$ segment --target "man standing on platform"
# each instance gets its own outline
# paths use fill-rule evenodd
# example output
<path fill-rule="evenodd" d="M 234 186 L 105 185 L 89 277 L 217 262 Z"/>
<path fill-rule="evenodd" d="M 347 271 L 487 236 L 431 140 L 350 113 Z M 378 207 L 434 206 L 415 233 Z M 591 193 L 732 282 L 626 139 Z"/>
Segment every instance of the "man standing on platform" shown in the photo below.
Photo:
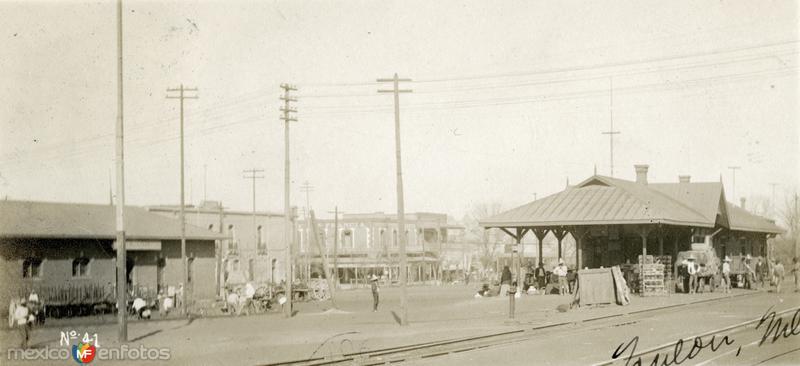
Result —
<path fill-rule="evenodd" d="M 554 270 L 554 272 L 558 277 L 559 294 L 562 295 L 567 294 L 569 290 L 567 282 L 567 268 L 562 258 L 560 258 L 558 266 Z"/>
<path fill-rule="evenodd" d="M 538 266 L 535 270 L 534 274 L 536 279 L 538 289 L 536 290 L 540 290 L 543 291 L 546 285 L 545 283 L 546 277 L 546 272 L 543 266 L 543 262 L 539 262 Z"/>
<path fill-rule="evenodd" d="M 688 256 L 687 270 L 689 277 L 689 293 L 691 294 L 695 293 L 695 290 L 697 286 L 697 276 L 698 268 L 693 254 L 690 254 L 689 258 Z"/>
<path fill-rule="evenodd" d="M 730 276 L 730 258 L 727 256 L 725 256 L 724 261 L 722 265 L 722 285 L 724 293 L 730 293 L 731 289 Z"/>

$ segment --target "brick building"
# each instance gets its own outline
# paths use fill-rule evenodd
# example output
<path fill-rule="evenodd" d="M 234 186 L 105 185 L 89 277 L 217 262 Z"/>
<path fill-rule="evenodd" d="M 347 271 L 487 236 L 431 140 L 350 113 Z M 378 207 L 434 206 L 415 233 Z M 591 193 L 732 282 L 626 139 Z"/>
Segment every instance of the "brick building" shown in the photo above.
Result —
<path fill-rule="evenodd" d="M 397 215 L 379 212 L 362 214 L 344 214 L 337 224 L 333 219 L 317 220 L 320 235 L 324 237 L 323 247 L 329 268 L 338 267 L 338 277 L 341 284 L 352 284 L 365 283 L 366 276 L 373 274 L 379 275 L 392 282 L 399 280 L 399 241 Z M 448 225 L 446 215 L 434 213 L 408 213 L 405 218 L 405 229 L 407 237 L 408 282 L 421 282 L 441 280 L 442 271 L 448 269 L 450 264 L 463 265 L 463 247 L 454 241 L 463 240 L 463 227 Z M 305 221 L 301 220 L 298 224 L 300 253 L 297 259 L 301 273 L 305 270 L 305 276 L 320 277 L 322 261 L 318 251 L 309 240 Z M 458 252 L 451 255 L 444 255 L 450 252 Z M 338 244 L 334 250 L 334 241 Z M 447 267 L 442 266 L 445 261 Z"/>
<path fill-rule="evenodd" d="M 219 265 L 223 270 L 220 274 L 219 282 L 229 284 L 238 284 L 248 281 L 259 283 L 279 282 L 285 279 L 286 242 L 284 238 L 284 217 L 282 213 L 242 211 L 226 209 L 217 201 L 205 201 L 197 206 L 190 205 L 185 207 L 186 223 L 222 234 L 225 238 L 220 242 Z M 174 218 L 179 217 L 179 206 L 152 206 L 147 208 L 150 212 Z"/>

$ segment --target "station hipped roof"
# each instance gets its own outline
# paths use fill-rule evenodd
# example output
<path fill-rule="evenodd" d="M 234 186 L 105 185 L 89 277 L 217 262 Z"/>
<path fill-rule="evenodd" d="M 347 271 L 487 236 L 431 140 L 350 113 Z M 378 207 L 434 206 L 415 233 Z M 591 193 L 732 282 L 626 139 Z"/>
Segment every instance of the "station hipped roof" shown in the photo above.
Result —
<path fill-rule="evenodd" d="M 0 201 L 0 238 L 45 238 L 66 239 L 71 238 L 116 239 L 116 225 L 115 206 L 108 205 L 22 201 Z M 145 240 L 177 240 L 181 238 L 179 220 L 152 213 L 140 207 L 126 206 L 124 211 L 126 238 Z M 186 229 L 186 240 L 214 240 L 227 238 L 221 234 L 187 224 Z"/>
<path fill-rule="evenodd" d="M 605 176 L 595 175 L 572 187 L 568 187 L 563 191 L 498 214 L 480 221 L 480 225 L 487 228 L 498 227 L 538 227 L 637 224 L 663 224 L 702 227 L 714 227 L 718 225 L 732 229 L 770 233 L 781 233 L 781 229 L 766 219 L 759 217 L 726 202 L 722 184 L 717 182 L 699 183 L 640 183 Z"/>

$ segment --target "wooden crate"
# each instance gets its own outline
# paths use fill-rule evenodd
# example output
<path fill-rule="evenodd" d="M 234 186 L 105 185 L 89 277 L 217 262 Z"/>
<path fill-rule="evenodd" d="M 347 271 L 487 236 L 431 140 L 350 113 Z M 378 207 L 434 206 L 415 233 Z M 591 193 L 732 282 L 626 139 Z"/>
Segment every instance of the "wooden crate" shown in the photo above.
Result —
<path fill-rule="evenodd" d="M 641 285 L 640 287 L 642 296 L 663 296 L 667 294 L 667 290 L 665 283 L 664 264 L 644 264 L 640 275 Z"/>

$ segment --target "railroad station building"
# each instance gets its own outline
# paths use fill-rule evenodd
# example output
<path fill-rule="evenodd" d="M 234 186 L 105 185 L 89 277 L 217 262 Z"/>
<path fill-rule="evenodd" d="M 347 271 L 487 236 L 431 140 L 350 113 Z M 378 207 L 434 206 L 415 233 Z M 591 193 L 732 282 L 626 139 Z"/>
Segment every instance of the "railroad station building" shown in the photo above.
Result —
<path fill-rule="evenodd" d="M 783 232 L 773 221 L 753 214 L 727 201 L 722 182 L 691 182 L 690 176 L 679 176 L 675 183 L 649 183 L 647 176 L 649 166 L 636 164 L 636 181 L 631 181 L 599 175 L 594 175 L 574 186 L 568 186 L 565 190 L 482 220 L 479 225 L 487 229 L 498 229 L 507 233 L 518 243 L 529 233 L 538 239 L 538 259 L 543 255 L 542 242 L 548 235 L 555 238 L 557 256 L 562 258 L 562 243 L 568 236 L 575 240 L 574 265 L 579 268 L 596 268 L 628 263 L 637 263 L 640 255 L 672 256 L 673 262 L 678 252 L 690 250 L 692 242 L 703 242 L 705 236 L 720 230 L 713 238 L 714 248 L 718 257 L 739 255 L 768 256 L 767 239 Z"/>
<path fill-rule="evenodd" d="M 26 295 L 33 289 L 47 302 L 52 304 L 56 299 L 48 299 L 49 294 L 62 293 L 65 288 L 83 294 L 102 293 L 113 296 L 116 279 L 116 230 L 115 207 L 111 205 L 18 201 L 0 201 L 0 299 L 0 303 L 7 304 L 14 297 Z M 127 262 L 127 278 L 129 286 L 139 296 L 155 296 L 159 289 L 178 289 L 182 281 L 182 275 L 179 221 L 149 212 L 141 207 L 125 206 L 125 219 Z M 186 229 L 189 282 L 186 287 L 193 299 L 213 299 L 215 295 L 215 244 L 224 236 L 203 228 L 187 225 Z"/>

